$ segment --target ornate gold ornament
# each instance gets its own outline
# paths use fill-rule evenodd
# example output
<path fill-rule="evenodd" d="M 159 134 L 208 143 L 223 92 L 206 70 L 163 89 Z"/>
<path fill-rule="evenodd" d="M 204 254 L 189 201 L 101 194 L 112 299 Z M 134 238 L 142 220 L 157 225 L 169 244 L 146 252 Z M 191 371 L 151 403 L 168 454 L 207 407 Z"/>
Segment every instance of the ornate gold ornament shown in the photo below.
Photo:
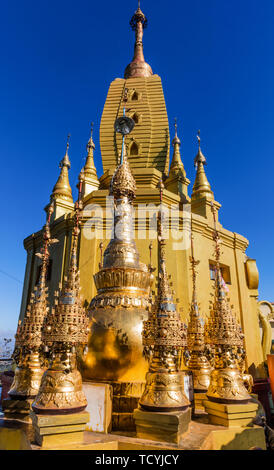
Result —
<path fill-rule="evenodd" d="M 211 207 L 213 215 L 215 228 L 213 237 L 215 242 L 216 273 L 215 278 L 215 296 L 211 311 L 208 332 L 209 339 L 214 348 L 215 360 L 215 368 L 211 375 L 211 380 L 207 395 L 208 399 L 212 401 L 224 403 L 243 403 L 248 402 L 251 398 L 244 384 L 243 378 L 239 367 L 239 363 L 244 354 L 244 335 L 238 323 L 227 298 L 221 273 L 220 267 L 221 241 L 216 226 L 216 210 L 212 202 Z"/>
<path fill-rule="evenodd" d="M 79 195 L 78 200 L 75 205 L 75 221 L 73 233 L 72 248 L 68 274 L 64 281 L 63 286 L 56 298 L 56 305 L 52 312 L 47 315 L 42 332 L 42 340 L 50 350 L 51 354 L 51 359 L 49 367 L 43 375 L 38 394 L 32 406 L 34 411 L 38 414 L 59 414 L 79 412 L 85 409 L 87 402 L 82 389 L 82 380 L 80 372 L 77 370 L 76 357 L 76 347 L 81 346 L 86 344 L 88 335 L 88 318 L 82 304 L 82 299 L 80 295 L 80 288 L 79 271 L 77 267 L 77 254 L 79 231 L 79 215 L 82 208 L 81 195 L 83 174 L 80 174 Z"/>
<path fill-rule="evenodd" d="M 43 244 L 41 252 L 36 254 L 42 261 L 38 285 L 34 287 L 26 313 L 23 322 L 19 322 L 15 338 L 15 347 L 13 357 L 17 365 L 15 372 L 15 377 L 8 395 L 14 399 L 23 399 L 34 398 L 37 394 L 45 367 L 45 357 L 42 345 L 42 338 L 41 338 L 43 322 L 48 311 L 48 294 L 46 284 L 47 269 L 49 258 L 49 246 L 59 241 L 51 238 L 50 231 L 50 221 L 53 210 L 53 204 L 51 204 L 48 209 L 47 219 L 43 234 Z"/>
<path fill-rule="evenodd" d="M 83 376 L 87 379 L 120 382 L 130 382 L 133 375 L 136 381 L 144 381 L 147 365 L 143 352 L 141 333 L 143 320 L 147 318 L 147 309 L 149 302 L 149 294 L 153 276 L 147 266 L 140 261 L 139 254 L 134 240 L 133 211 L 133 202 L 136 191 L 136 184 L 128 163 L 124 139 L 126 134 L 130 132 L 134 124 L 133 120 L 124 116 L 115 121 L 115 130 L 123 134 L 123 139 L 121 161 L 114 173 L 110 186 L 110 194 L 114 199 L 114 234 L 105 251 L 99 265 L 99 271 L 94 275 L 94 279 L 98 293 L 92 300 L 89 308 L 90 320 L 90 333 L 88 343 L 88 354 L 83 358 L 82 367 Z M 102 244 L 100 248 L 102 254 Z"/>
<path fill-rule="evenodd" d="M 205 321 L 199 314 L 199 309 L 197 299 L 197 291 L 196 282 L 197 272 L 196 268 L 201 261 L 194 259 L 193 235 L 191 235 L 191 253 L 190 260 L 192 273 L 193 291 L 187 334 L 187 343 L 186 366 L 192 371 L 194 391 L 201 393 L 207 391 L 210 383 L 210 376 L 212 368 L 206 355 L 205 332 Z"/>
<path fill-rule="evenodd" d="M 135 38 L 134 57 L 132 61 L 126 68 L 124 75 L 124 79 L 139 77 L 149 77 L 153 75 L 150 65 L 145 62 L 143 51 L 143 31 L 147 25 L 147 18 L 141 10 L 139 3 L 138 7 L 130 21 L 130 25 L 133 31 L 135 31 Z"/>
<path fill-rule="evenodd" d="M 181 321 L 174 302 L 168 280 L 165 261 L 165 242 L 162 235 L 161 213 L 159 211 L 158 218 L 158 241 L 160 260 L 160 266 L 157 298 L 151 309 L 148 320 L 144 322 L 143 331 L 143 344 L 146 351 L 150 356 L 150 361 L 149 370 L 146 376 L 146 382 L 145 389 L 139 403 L 141 409 L 153 411 L 177 411 L 186 409 L 190 404 L 184 393 L 184 374 L 180 370 L 182 349 L 187 346 L 187 328 Z M 160 197 L 162 203 L 162 193 L 163 185 L 160 181 Z"/>

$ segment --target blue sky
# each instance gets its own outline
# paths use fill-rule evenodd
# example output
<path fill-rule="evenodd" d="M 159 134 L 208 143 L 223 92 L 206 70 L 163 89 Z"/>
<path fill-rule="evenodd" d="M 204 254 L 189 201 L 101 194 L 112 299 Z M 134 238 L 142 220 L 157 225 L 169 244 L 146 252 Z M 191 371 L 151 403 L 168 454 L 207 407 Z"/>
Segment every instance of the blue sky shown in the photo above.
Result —
<path fill-rule="evenodd" d="M 121 77 L 133 54 L 134 34 L 128 25 L 138 1 L 116 2 L 108 0 L 103 2 L 58 0 L 15 0 L 2 3 L 0 26 L 1 53 L 0 94 L 0 133 L 2 219 L 0 237 L 0 330 L 15 330 L 20 307 L 26 257 L 22 240 L 44 224 L 45 216 L 43 211 L 59 173 L 58 164 L 64 154 L 67 133 L 71 133 L 70 157 L 72 164 L 70 179 L 74 194 L 78 174 L 84 162 L 86 143 L 89 137 L 90 122 L 94 120 L 94 135 L 96 146 L 96 164 L 100 176 L 102 172 L 99 145 L 99 124 L 109 85 L 114 78 Z M 202 148 L 208 160 L 207 174 L 216 198 L 222 205 L 220 219 L 224 227 L 242 234 L 250 240 L 248 255 L 257 259 L 260 275 L 260 297 L 274 301 L 273 196 L 274 152 L 274 65 L 273 57 L 274 37 L 274 0 L 194 0 L 188 1 L 142 0 L 141 7 L 150 20 L 144 36 L 145 59 L 162 79 L 172 134 L 173 117 L 177 116 L 184 163 L 188 176 L 193 184 L 195 173 L 193 162 L 196 152 L 196 131 L 201 128 Z"/>

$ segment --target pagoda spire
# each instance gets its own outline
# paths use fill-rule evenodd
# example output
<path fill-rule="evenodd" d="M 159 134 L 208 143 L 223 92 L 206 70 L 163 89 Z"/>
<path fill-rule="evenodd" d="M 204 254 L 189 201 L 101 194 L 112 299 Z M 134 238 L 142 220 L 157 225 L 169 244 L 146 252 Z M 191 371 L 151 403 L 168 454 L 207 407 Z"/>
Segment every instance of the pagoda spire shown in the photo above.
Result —
<path fill-rule="evenodd" d="M 86 147 L 87 151 L 87 155 L 85 165 L 82 170 L 83 180 L 83 197 L 95 190 L 98 189 L 99 185 L 96 169 L 94 162 L 94 155 L 95 145 L 93 139 L 93 123 L 91 123 L 91 133 L 90 138 Z"/>
<path fill-rule="evenodd" d="M 165 240 L 163 236 L 163 227 L 161 211 L 159 211 L 157 224 L 158 236 L 159 263 L 159 279 L 157 301 L 156 300 L 157 307 L 157 311 L 160 310 L 160 316 L 162 311 L 162 310 L 173 311 L 177 311 L 174 303 L 173 298 L 172 292 L 169 284 L 167 271 L 166 268 L 166 244 Z M 161 179 L 159 183 L 160 195 L 160 204 L 164 203 L 163 202 L 163 193 L 164 185 Z"/>
<path fill-rule="evenodd" d="M 193 235 L 191 232 L 191 253 L 190 260 L 192 275 L 192 299 L 187 333 L 188 345 L 188 353 L 189 357 L 186 362 L 188 368 L 192 371 L 193 379 L 194 391 L 200 393 L 206 392 L 210 383 L 210 379 L 211 367 L 206 356 L 205 333 L 205 324 L 204 319 L 200 316 L 197 297 L 197 286 L 196 282 L 197 276 L 197 267 L 201 261 L 195 259 L 194 254 L 194 246 Z"/>
<path fill-rule="evenodd" d="M 250 397 L 245 387 L 241 371 L 241 367 L 245 357 L 244 339 L 244 335 L 225 291 L 220 265 L 221 247 L 221 239 L 217 228 L 216 209 L 212 201 L 211 206 L 214 224 L 213 237 L 215 245 L 215 261 L 216 265 L 215 286 L 215 295 L 214 302 L 211 309 L 210 327 L 208 332 L 211 345 L 214 350 L 215 360 L 215 368 L 212 374 L 207 396 L 210 401 L 222 403 L 244 403 L 249 401 Z M 225 388 L 222 384 L 226 384 Z"/>
<path fill-rule="evenodd" d="M 69 181 L 68 172 L 71 166 L 68 154 L 69 144 L 70 135 L 68 135 L 67 141 L 66 152 L 64 157 L 61 161 L 59 165 L 60 169 L 61 169 L 59 177 L 54 187 L 51 196 L 51 200 L 55 200 L 58 198 L 64 199 L 70 201 L 68 202 L 73 202 L 72 193 Z"/>
<path fill-rule="evenodd" d="M 180 151 L 181 143 L 180 139 L 178 138 L 177 131 L 177 120 L 175 117 L 175 124 L 174 122 L 175 132 L 175 136 L 173 140 L 172 141 L 172 145 L 174 149 L 173 156 L 170 168 L 170 172 L 171 171 L 181 172 L 182 176 L 186 177 L 186 174 L 183 163 L 182 163 Z"/>
<path fill-rule="evenodd" d="M 149 366 L 149 371 L 146 376 L 146 383 L 144 391 L 139 402 L 140 411 L 158 411 L 169 412 L 183 410 L 187 409 L 190 403 L 185 395 L 183 383 L 184 379 L 184 374 L 180 369 L 181 355 L 182 349 L 186 347 L 187 343 L 187 330 L 186 325 L 182 323 L 174 302 L 172 293 L 169 285 L 166 267 L 165 242 L 163 235 L 161 209 L 158 213 L 157 227 L 158 237 L 158 245 L 160 261 L 158 288 L 157 296 L 150 315 L 148 321 L 144 321 L 142 334 L 144 348 L 150 350 L 150 354 L 151 358 Z M 159 184 L 160 194 L 160 201 L 162 204 L 163 188 L 163 184 L 161 180 Z M 135 410 L 134 416 L 137 421 L 140 414 L 139 410 Z M 138 422 L 137 423 L 137 433 L 138 431 Z"/>
<path fill-rule="evenodd" d="M 176 194 L 180 194 L 184 198 L 184 202 L 189 202 L 188 192 L 187 188 L 190 183 L 186 176 L 186 172 L 182 161 L 180 152 L 181 142 L 178 136 L 177 131 L 177 118 L 175 118 L 174 123 L 175 131 L 175 135 L 172 141 L 172 145 L 174 149 L 169 174 L 167 179 L 165 183 L 166 188 Z"/>
<path fill-rule="evenodd" d="M 138 1 L 138 7 L 130 21 L 130 25 L 133 31 L 135 31 L 135 40 L 134 55 L 133 59 L 130 64 L 126 67 L 124 77 L 126 79 L 130 78 L 143 77 L 149 77 L 153 75 L 150 65 L 145 62 L 143 51 L 143 31 L 147 25 L 147 18 L 141 10 L 140 5 L 140 1 Z"/>
<path fill-rule="evenodd" d="M 194 161 L 195 166 L 197 170 L 196 177 L 193 188 L 192 196 L 192 200 L 202 199 L 200 198 L 209 197 L 212 201 L 214 198 L 214 196 L 207 178 L 204 168 L 206 164 L 206 159 L 202 152 L 200 142 L 200 131 L 198 131 L 197 140 L 198 138 L 198 152 Z"/>

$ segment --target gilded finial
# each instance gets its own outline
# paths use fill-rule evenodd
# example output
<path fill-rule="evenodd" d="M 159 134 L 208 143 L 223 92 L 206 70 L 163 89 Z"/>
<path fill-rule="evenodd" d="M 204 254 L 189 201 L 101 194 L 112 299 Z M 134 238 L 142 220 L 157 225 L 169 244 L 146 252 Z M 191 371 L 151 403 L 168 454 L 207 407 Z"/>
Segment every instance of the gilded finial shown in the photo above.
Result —
<path fill-rule="evenodd" d="M 150 65 L 145 62 L 143 51 L 143 31 L 147 26 L 147 18 L 141 10 L 139 1 L 138 3 L 138 7 L 130 21 L 130 25 L 133 31 L 135 31 L 135 38 L 134 57 L 131 63 L 127 67 L 125 71 L 124 78 L 126 79 L 136 77 L 149 77 L 153 75 Z"/>
<path fill-rule="evenodd" d="M 197 133 L 197 138 L 199 147 L 200 149 L 200 144 L 201 140 L 200 135 L 200 130 L 198 130 Z"/>
<path fill-rule="evenodd" d="M 93 128 L 94 124 L 92 121 L 91 126 L 91 133 L 90 138 L 87 145 L 87 151 L 90 152 L 90 150 L 94 150 L 95 149 L 95 145 L 93 139 Z"/>
<path fill-rule="evenodd" d="M 172 144 L 175 149 L 175 147 L 177 143 L 179 147 L 181 146 L 181 142 L 179 138 L 178 137 L 177 131 L 178 127 L 177 122 L 177 118 L 175 118 L 174 121 L 175 135 L 173 141 L 172 139 Z M 179 157 L 180 163 L 181 161 L 181 160 Z M 180 155 L 178 156 L 180 157 Z M 173 159 L 174 161 L 174 158 Z"/>
<path fill-rule="evenodd" d="M 199 129 L 197 133 L 198 149 L 198 153 L 195 159 L 194 164 L 196 169 L 198 168 L 198 164 L 201 163 L 204 165 L 206 165 L 206 159 L 201 150 L 201 144 L 200 131 Z"/>
<path fill-rule="evenodd" d="M 68 170 L 69 170 L 71 166 L 68 153 L 69 148 L 70 134 L 68 134 L 66 146 L 66 152 L 64 157 L 61 161 L 58 168 L 62 168 L 58 179 L 54 187 L 52 192 L 51 199 L 55 199 L 59 197 L 66 200 L 73 201 L 71 189 L 68 176 Z"/>
<path fill-rule="evenodd" d="M 194 160 L 194 165 L 196 169 L 197 173 L 196 172 L 196 177 L 193 188 L 192 199 L 193 200 L 204 198 L 205 196 L 214 199 L 214 196 L 207 178 L 204 167 L 207 164 L 206 159 L 201 150 L 201 145 L 200 130 L 198 130 L 197 134 L 198 148 L 198 152 Z"/>

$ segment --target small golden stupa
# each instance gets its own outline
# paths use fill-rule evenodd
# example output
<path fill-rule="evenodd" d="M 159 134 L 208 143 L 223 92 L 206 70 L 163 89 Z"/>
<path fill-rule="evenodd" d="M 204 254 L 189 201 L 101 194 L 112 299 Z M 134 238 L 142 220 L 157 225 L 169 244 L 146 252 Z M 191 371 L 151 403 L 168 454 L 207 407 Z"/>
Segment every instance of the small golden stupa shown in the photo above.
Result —
<path fill-rule="evenodd" d="M 181 365 L 182 351 L 187 345 L 187 331 L 186 327 L 181 320 L 174 303 L 173 298 L 169 284 L 166 268 L 165 242 L 163 238 L 161 215 L 159 212 L 158 219 L 158 232 L 160 265 L 157 297 L 155 303 L 152 308 L 148 320 L 144 322 L 143 333 L 143 343 L 144 347 L 150 349 L 151 358 L 148 372 L 146 376 L 146 382 L 145 389 L 139 402 L 140 409 L 154 411 L 176 411 L 185 410 L 190 404 L 189 400 L 186 398 L 184 390 L 184 373 L 180 371 Z M 162 204 L 162 193 L 163 185 L 160 181 L 160 198 Z"/>
<path fill-rule="evenodd" d="M 79 213 L 81 209 L 81 203 L 80 198 L 82 186 L 82 175 L 80 174 L 79 194 L 78 201 L 75 206 L 75 221 L 71 255 L 68 274 L 64 281 L 63 286 L 56 300 L 56 306 L 46 317 L 42 333 L 42 339 L 45 344 L 50 349 L 51 359 L 49 367 L 43 375 L 40 387 L 37 395 L 32 407 L 36 414 L 58 414 L 73 413 L 83 411 L 87 405 L 86 399 L 82 389 L 82 378 L 80 373 L 77 368 L 76 359 L 76 347 L 81 346 L 86 344 L 88 335 L 88 318 L 82 304 L 80 293 L 79 271 L 77 267 L 77 254 L 79 231 Z"/>
<path fill-rule="evenodd" d="M 199 308 L 197 298 L 197 289 L 196 282 L 197 272 L 196 268 L 200 262 L 194 258 L 193 234 L 191 237 L 191 253 L 190 260 L 192 273 L 193 287 L 193 294 L 190 311 L 187 333 L 187 348 L 189 356 L 186 362 L 188 369 L 192 372 L 194 392 L 203 393 L 207 391 L 210 383 L 210 375 L 212 368 L 209 362 L 206 354 L 205 331 L 205 322 L 199 313 Z"/>
<path fill-rule="evenodd" d="M 214 232 L 216 269 L 215 270 L 215 298 L 212 306 L 210 328 L 209 333 L 210 341 L 214 349 L 214 357 L 215 361 L 214 370 L 211 375 L 211 379 L 207 394 L 207 396 L 210 401 L 222 403 L 248 403 L 251 398 L 244 384 L 241 372 L 239 369 L 239 353 L 244 353 L 244 336 L 230 305 L 225 290 L 220 266 L 221 242 L 216 226 L 216 209 L 212 203 L 211 207 L 214 219 L 215 228 Z"/>
<path fill-rule="evenodd" d="M 49 246 L 59 240 L 51 239 L 50 228 L 50 221 L 53 210 L 53 203 L 48 208 L 48 212 L 47 219 L 43 234 L 43 245 L 41 253 L 36 253 L 36 256 L 42 259 L 42 264 L 40 268 L 40 273 L 38 285 L 34 287 L 24 320 L 18 327 L 15 337 L 15 348 L 13 356 L 17 366 L 13 383 L 9 392 L 9 396 L 14 399 L 33 399 L 36 395 L 39 389 L 41 378 L 45 369 L 45 358 L 42 339 L 42 331 L 43 323 L 48 311 L 48 290 L 46 286 L 47 269 L 49 258 Z"/>

